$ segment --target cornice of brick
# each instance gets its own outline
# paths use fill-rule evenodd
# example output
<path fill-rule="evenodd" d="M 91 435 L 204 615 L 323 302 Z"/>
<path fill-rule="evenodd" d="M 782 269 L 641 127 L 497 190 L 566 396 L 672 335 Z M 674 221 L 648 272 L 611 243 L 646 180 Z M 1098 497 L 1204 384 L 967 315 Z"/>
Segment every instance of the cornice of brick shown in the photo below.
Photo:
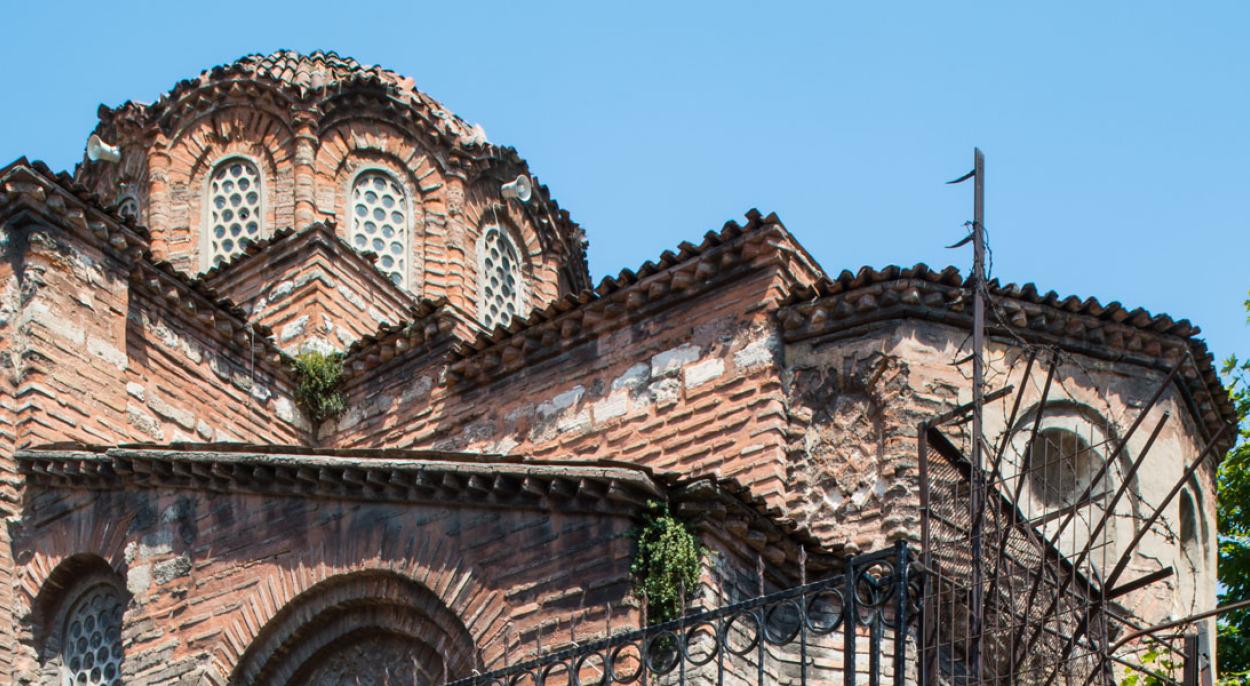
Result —
<path fill-rule="evenodd" d="M 176 444 L 164 446 L 140 445 L 97 448 L 62 446 L 17 451 L 15 458 L 28 483 L 51 488 L 106 490 L 126 488 L 192 489 L 216 492 L 452 506 L 637 515 L 648 500 L 666 501 L 708 534 L 714 529 L 731 532 L 773 565 L 795 565 L 805 556 L 812 572 L 834 567 L 835 559 L 812 534 L 734 480 L 705 477 L 692 480 L 656 475 L 652 470 L 620 461 L 537 460 L 518 456 L 395 450 L 339 450 L 289 446 L 257 446 L 234 444 Z"/>
<path fill-rule="evenodd" d="M 1009 344 L 1021 343 L 1047 345 L 1096 358 L 1133 363 L 1156 369 L 1167 369 L 1184 362 L 1179 382 L 1192 413 L 1210 436 L 1227 423 L 1236 423 L 1236 416 L 1205 342 L 1197 337 L 1201 330 L 1186 320 L 1176 320 L 1165 314 L 1153 314 L 1141 308 L 1130 309 L 1115 301 L 1105 305 L 1093 298 L 1063 297 L 1053 291 L 1043 293 L 1033 284 L 1003 284 L 996 280 L 985 283 L 992 305 L 986 319 L 987 332 Z M 791 342 L 856 334 L 869 324 L 909 318 L 939 322 L 963 328 L 971 329 L 972 282 L 952 266 L 938 271 L 920 263 L 910 268 L 891 266 L 880 270 L 867 267 L 795 291 L 779 314 L 784 341 Z"/>
<path fill-rule="evenodd" d="M 676 253 L 667 250 L 656 263 L 648 262 L 636 271 L 624 270 L 615 277 L 605 277 L 596 288 L 565 297 L 521 319 L 514 319 L 508 326 L 481 333 L 473 339 L 453 346 L 448 377 L 452 383 L 468 386 L 518 371 L 583 343 L 735 281 L 768 266 L 784 269 L 792 264 L 788 258 L 799 253 L 796 244 L 774 213 L 765 217 L 751 209 L 746 226 L 729 221 L 720 232 L 708 232 L 699 246 L 683 242 Z"/>
<path fill-rule="evenodd" d="M 380 373 L 379 365 L 425 353 L 440 333 L 448 348 L 444 358 L 449 382 L 465 389 L 519 371 L 603 335 L 770 267 L 779 272 L 787 290 L 825 278 L 819 266 L 788 232 L 775 214 L 764 216 L 754 208 L 746 214 L 747 223 L 727 222 L 720 232 L 708 232 L 699 246 L 685 242 L 636 270 L 623 270 L 616 276 L 605 277 L 597 287 L 566 296 L 503 327 L 485 331 L 448 307 L 446 318 L 431 318 L 383 328 L 377 335 L 356 343 L 348 352 L 345 365 L 352 378 L 364 373 Z M 412 328 L 419 327 L 420 335 L 414 337 Z"/>

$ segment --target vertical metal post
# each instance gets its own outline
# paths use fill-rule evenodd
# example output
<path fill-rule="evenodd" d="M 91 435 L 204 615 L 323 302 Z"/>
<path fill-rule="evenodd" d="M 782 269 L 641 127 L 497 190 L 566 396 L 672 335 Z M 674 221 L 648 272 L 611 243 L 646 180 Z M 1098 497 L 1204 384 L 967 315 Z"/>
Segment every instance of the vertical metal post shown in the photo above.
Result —
<path fill-rule="evenodd" d="M 807 606 L 808 602 L 806 566 L 807 562 L 805 546 L 799 546 L 800 586 L 803 589 L 799 597 L 800 654 L 800 686 L 807 686 L 808 662 Z"/>
<path fill-rule="evenodd" d="M 857 630 L 858 611 L 856 599 L 856 558 L 852 558 L 847 562 L 846 579 L 843 590 L 844 596 L 842 604 L 844 617 L 844 682 L 845 686 L 856 686 L 857 680 L 856 670 Z"/>
<path fill-rule="evenodd" d="M 896 597 L 893 665 L 894 675 L 893 683 L 897 686 L 902 686 L 906 669 L 906 641 L 908 633 L 910 604 L 908 596 L 910 569 L 909 550 L 905 542 L 899 540 L 896 544 L 894 590 Z"/>
<path fill-rule="evenodd" d="M 1184 635 L 1184 651 L 1183 682 L 1183 686 L 1199 686 L 1199 636 L 1195 633 Z"/>
<path fill-rule="evenodd" d="M 921 530 L 921 546 L 922 564 L 924 568 L 920 619 L 919 624 L 919 652 L 920 656 L 919 673 L 919 686 L 933 686 L 936 682 L 938 649 L 937 648 L 937 612 L 926 611 L 931 598 L 935 597 L 938 586 L 933 582 L 934 570 L 931 552 L 930 507 L 930 490 L 928 456 L 927 423 L 920 423 L 918 430 L 917 442 L 920 488 Z M 936 601 L 931 605 L 935 609 L 940 609 L 940 604 Z"/>
<path fill-rule="evenodd" d="M 758 631 L 757 654 L 757 686 L 766 686 L 766 674 L 765 670 L 766 650 L 765 646 L 766 640 L 766 613 L 763 605 L 753 610 L 757 623 Z M 758 593 L 759 597 L 765 596 L 764 563 L 762 556 L 757 554 L 757 562 L 756 566 Z"/>
<path fill-rule="evenodd" d="M 971 607 L 969 664 L 972 678 L 979 681 L 981 674 L 981 650 L 983 627 L 983 561 L 981 556 L 983 520 L 980 515 L 984 503 L 983 446 L 984 364 L 984 329 L 985 307 L 983 292 L 985 279 L 984 206 L 985 173 L 983 153 L 978 149 L 974 149 L 974 195 L 973 236 L 974 256 L 972 280 L 973 284 L 973 420 L 972 471 L 970 499 L 971 542 Z"/>

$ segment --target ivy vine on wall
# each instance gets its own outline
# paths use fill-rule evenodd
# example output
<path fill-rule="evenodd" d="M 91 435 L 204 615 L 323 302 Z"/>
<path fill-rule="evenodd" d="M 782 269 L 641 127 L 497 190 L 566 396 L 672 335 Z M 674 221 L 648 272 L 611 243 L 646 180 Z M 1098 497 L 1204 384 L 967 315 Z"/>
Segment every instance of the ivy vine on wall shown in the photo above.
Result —
<path fill-rule="evenodd" d="M 636 550 L 631 564 L 635 593 L 646 598 L 649 623 L 661 623 L 678 617 L 684 612 L 683 600 L 688 602 L 698 591 L 703 559 L 706 551 L 688 525 L 671 513 L 667 504 L 649 500 L 643 513 L 642 524 L 635 532 Z"/>

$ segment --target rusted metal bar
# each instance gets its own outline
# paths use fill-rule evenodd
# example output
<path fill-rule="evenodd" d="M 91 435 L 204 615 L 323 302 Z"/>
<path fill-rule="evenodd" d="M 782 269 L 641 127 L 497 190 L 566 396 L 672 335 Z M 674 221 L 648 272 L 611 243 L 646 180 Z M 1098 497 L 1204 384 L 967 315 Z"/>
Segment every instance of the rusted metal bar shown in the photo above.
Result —
<path fill-rule="evenodd" d="M 1183 357 L 1168 373 L 1145 404 L 1113 452 L 1106 458 L 1078 499 L 1084 499 L 1090 496 L 1094 487 L 1102 480 L 1110 466 L 1114 463 L 1143 422 L 1149 412 L 1171 385 L 1184 363 Z M 1015 643 L 1023 642 L 1021 654 L 1027 654 L 1035 642 L 1039 632 L 1033 631 L 1029 639 L 1024 641 L 1024 633 L 1028 628 L 1023 623 L 1015 633 Z M 1075 516 L 1075 512 L 1071 512 L 1062 519 L 1050 541 L 1054 545 Z M 1036 593 L 1040 583 L 1041 570 L 1039 566 L 1025 606 L 1031 606 L 1036 600 Z M 1042 613 L 1043 617 L 1049 616 L 1057 604 L 1060 594 L 1056 594 L 1046 611 Z M 1039 407 L 1039 421 L 1041 411 Z"/>
<path fill-rule="evenodd" d="M 974 149 L 974 206 L 973 231 L 974 258 L 973 275 L 974 286 L 973 345 L 973 415 L 972 478 L 969 507 L 973 518 L 971 534 L 971 582 L 972 586 L 970 631 L 972 641 L 969 647 L 970 656 L 969 663 L 974 678 L 979 678 L 982 673 L 982 638 L 984 614 L 984 601 L 982 583 L 984 572 L 981 554 L 983 521 L 980 516 L 985 500 L 985 482 L 983 474 L 984 372 L 985 315 L 984 289 L 985 275 L 984 206 L 985 178 L 984 157 L 980 149 Z"/>
<path fill-rule="evenodd" d="M 1147 520 L 1145 524 L 1141 526 L 1112 571 L 1106 578 L 1104 586 L 1113 587 L 1127 567 L 1137 546 L 1144 537 L 1153 527 L 1163 512 L 1192 476 L 1205 461 L 1207 457 L 1230 429 L 1230 425 L 1225 424 L 1208 441 L 1199 455 L 1176 482 L 1172 489 Z"/>

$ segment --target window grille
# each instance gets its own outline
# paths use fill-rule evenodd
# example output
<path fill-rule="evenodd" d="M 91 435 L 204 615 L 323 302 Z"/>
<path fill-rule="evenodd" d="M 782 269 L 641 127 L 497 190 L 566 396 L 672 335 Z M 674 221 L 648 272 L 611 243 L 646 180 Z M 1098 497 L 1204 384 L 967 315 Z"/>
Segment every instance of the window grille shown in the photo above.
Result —
<path fill-rule="evenodd" d="M 369 171 L 359 175 L 352 186 L 351 199 L 353 221 L 350 242 L 357 250 L 373 252 L 378 256 L 377 267 L 400 288 L 407 288 L 407 264 L 409 221 L 409 212 L 407 195 L 403 187 L 389 174 L 379 171 Z"/>
<path fill-rule="evenodd" d="M 208 245 L 209 267 L 223 263 L 243 251 L 248 244 L 262 238 L 261 177 L 255 164 L 243 158 L 233 158 L 223 161 L 215 167 L 210 178 L 209 193 L 209 240 Z"/>
<path fill-rule="evenodd" d="M 66 685 L 120 686 L 122 653 L 121 631 L 124 602 L 120 590 L 108 583 L 100 583 L 85 591 L 76 601 L 66 617 L 62 635 L 62 683 Z"/>
<path fill-rule="evenodd" d="M 517 251 L 509 237 L 502 229 L 493 226 L 487 228 L 479 244 L 479 318 L 486 327 L 506 326 L 520 313 L 522 297 L 521 289 L 522 285 Z"/>

